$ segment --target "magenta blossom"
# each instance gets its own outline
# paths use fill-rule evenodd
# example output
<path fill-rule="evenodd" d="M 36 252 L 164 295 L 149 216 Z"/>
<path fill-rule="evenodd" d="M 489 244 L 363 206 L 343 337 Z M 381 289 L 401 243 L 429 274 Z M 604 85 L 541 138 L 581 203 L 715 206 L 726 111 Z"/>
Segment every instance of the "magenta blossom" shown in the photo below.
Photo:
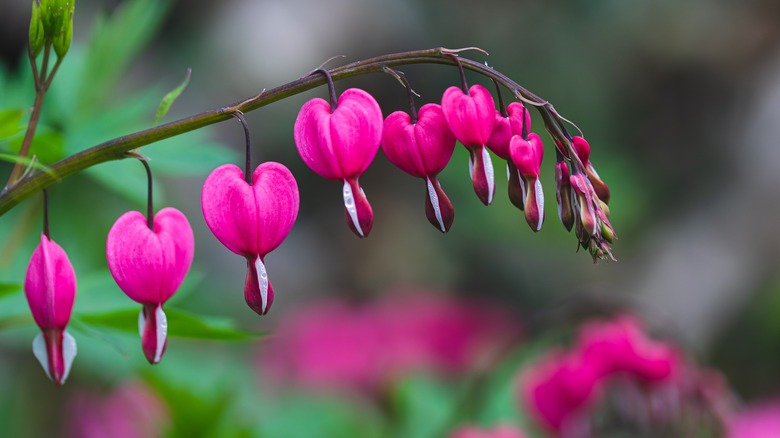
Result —
<path fill-rule="evenodd" d="M 449 438 L 525 438 L 525 435 L 512 426 L 506 425 L 501 425 L 490 429 L 484 429 L 476 427 L 464 427 L 454 432 Z"/>
<path fill-rule="evenodd" d="M 264 262 L 265 256 L 280 245 L 289 233 L 296 219 L 299 208 L 299 194 L 297 184 L 292 174 L 284 165 L 274 162 L 266 162 L 257 167 L 253 173 L 251 185 L 245 181 L 243 172 L 236 165 L 228 164 L 218 167 L 209 175 L 204 184 L 202 194 L 202 209 L 206 224 L 219 241 L 231 251 L 247 259 L 247 273 L 244 291 L 245 299 L 250 308 L 260 315 L 266 314 L 270 308 L 274 298 L 274 291 L 267 274 Z"/>
<path fill-rule="evenodd" d="M 437 176 L 446 166 L 454 152 L 455 138 L 447 124 L 440 106 L 436 104 L 426 104 L 420 109 L 417 120 L 413 122 L 409 114 L 399 111 L 390 114 L 384 121 L 382 146 L 384 153 L 392 163 L 410 175 L 425 179 L 427 188 L 425 204 L 426 215 L 430 223 L 444 232 L 448 231 L 454 219 L 454 209 L 449 199 L 441 188 Z"/>
<path fill-rule="evenodd" d="M 33 353 L 44 369 L 48 377 L 58 385 L 62 385 L 67 378 L 77 351 L 75 339 L 65 330 L 70 318 L 76 293 L 76 277 L 72 266 L 64 250 L 43 233 L 40 243 L 31 256 L 26 275 L 24 287 L 27 300 L 34 319 L 41 331 L 33 340 Z"/>
<path fill-rule="evenodd" d="M 194 253 L 194 239 L 191 227 L 185 216 L 176 208 L 164 208 L 154 215 L 152 230 L 143 214 L 137 211 L 131 211 L 124 214 L 115 222 L 108 234 L 106 252 L 109 270 L 120 288 L 133 300 L 143 305 L 139 318 L 139 326 L 144 354 L 151 364 L 159 363 L 166 349 L 168 324 L 162 306 L 177 290 L 186 276 L 191 266 Z"/>
<path fill-rule="evenodd" d="M 449 87 L 443 94 L 441 106 L 448 124 L 457 139 L 469 150 L 470 156 L 469 168 L 474 190 L 481 201 L 486 205 L 492 203 L 495 190 L 494 171 L 491 158 L 486 147 L 491 135 L 495 122 L 495 105 L 491 94 L 486 88 L 480 85 L 473 85 L 466 94 L 460 87 Z"/>
<path fill-rule="evenodd" d="M 299 112 L 294 127 L 294 137 L 297 149 L 303 160 L 314 172 L 327 179 L 343 182 L 343 195 L 346 219 L 350 229 L 360 237 L 367 237 L 373 225 L 373 212 L 358 181 L 361 174 L 365 172 L 377 153 L 382 136 L 383 118 L 379 105 L 371 95 L 363 90 L 353 88 L 347 90 L 339 97 L 337 106 L 333 107 L 325 100 L 318 98 L 312 99 L 305 103 Z"/>
<path fill-rule="evenodd" d="M 590 145 L 583 137 L 575 136 L 571 140 L 572 145 L 584 167 L 588 178 L 592 184 L 595 192 L 598 196 L 598 198 L 606 204 L 608 204 L 610 199 L 610 191 L 607 185 L 603 182 L 590 161 Z"/>
<path fill-rule="evenodd" d="M 747 406 L 739 412 L 729 417 L 727 424 L 728 433 L 727 438 L 771 438 L 780 436 L 780 399 L 774 399 L 752 404 Z"/>
<path fill-rule="evenodd" d="M 530 133 L 527 140 L 519 135 L 513 136 L 510 142 L 510 155 L 520 177 L 523 181 L 523 188 L 524 212 L 527 221 L 532 230 L 536 232 L 540 230 L 544 221 L 544 197 L 539 177 L 544 151 L 542 140 L 536 133 Z"/>
<path fill-rule="evenodd" d="M 510 201 L 518 208 L 522 210 L 524 209 L 523 189 L 521 180 L 515 166 L 510 157 L 510 144 L 511 138 L 515 135 L 519 135 L 526 140 L 530 132 L 531 119 L 528 110 L 519 102 L 512 102 L 506 109 L 505 115 L 500 111 L 496 109 L 495 122 L 494 127 L 486 146 L 497 155 L 507 161 L 508 189 Z"/>

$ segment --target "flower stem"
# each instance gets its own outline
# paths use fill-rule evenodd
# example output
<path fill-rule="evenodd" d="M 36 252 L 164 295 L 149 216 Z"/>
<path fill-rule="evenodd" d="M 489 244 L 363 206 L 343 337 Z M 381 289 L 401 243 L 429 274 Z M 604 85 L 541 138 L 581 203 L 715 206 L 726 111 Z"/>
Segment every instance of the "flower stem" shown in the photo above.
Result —
<path fill-rule="evenodd" d="M 243 114 L 240 110 L 236 110 L 232 115 L 242 124 L 244 132 L 245 138 L 245 181 L 251 186 L 253 181 L 252 180 L 251 150 L 250 143 L 250 133 L 249 129 L 248 124 Z"/>
<path fill-rule="evenodd" d="M 50 172 L 39 172 L 20 180 L 12 187 L 0 194 L 0 216 L 34 193 L 66 177 L 103 162 L 121 159 L 127 151 L 147 145 L 210 125 L 230 119 L 235 111 L 248 112 L 311 89 L 326 83 L 326 78 L 321 75 L 309 75 L 242 101 L 134 133 L 112 139 L 77 153 L 54 164 L 49 168 Z M 477 61 L 462 57 L 455 61 L 448 50 L 443 48 L 430 49 L 384 55 L 359 61 L 329 70 L 332 80 L 340 80 L 364 74 L 382 72 L 384 67 L 414 64 L 434 64 L 455 65 L 459 63 L 465 68 L 497 81 L 512 92 L 516 97 L 536 107 L 540 112 L 550 135 L 570 151 L 570 156 L 577 157 L 566 135 L 565 128 L 559 122 L 560 118 L 552 105 L 524 88 L 502 73 Z"/>
<path fill-rule="evenodd" d="M 49 214 L 48 195 L 48 189 L 42 189 L 43 199 L 43 234 L 50 240 Z"/>

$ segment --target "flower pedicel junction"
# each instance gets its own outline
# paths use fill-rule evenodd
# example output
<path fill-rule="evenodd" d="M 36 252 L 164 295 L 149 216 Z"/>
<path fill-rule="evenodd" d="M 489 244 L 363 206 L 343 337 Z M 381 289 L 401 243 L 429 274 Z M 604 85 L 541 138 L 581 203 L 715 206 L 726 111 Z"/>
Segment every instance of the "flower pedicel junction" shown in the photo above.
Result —
<path fill-rule="evenodd" d="M 0 216 L 36 192 L 44 192 L 44 230 L 27 269 L 25 293 L 33 316 L 41 331 L 33 343 L 33 350 L 49 377 L 60 386 L 66 379 L 76 352 L 76 340 L 66 331 L 76 294 L 76 276 L 66 253 L 50 236 L 46 187 L 67 176 L 103 162 L 127 158 L 141 159 L 148 176 L 148 209 L 145 215 L 134 210 L 119 217 L 107 236 L 106 255 L 111 276 L 129 297 L 143 306 L 138 319 L 143 351 L 150 364 L 159 363 L 166 349 L 168 324 L 162 305 L 176 292 L 190 269 L 194 251 L 193 233 L 187 218 L 175 208 L 164 208 L 155 214 L 152 202 L 152 173 L 146 158 L 133 151 L 139 147 L 235 117 L 242 123 L 246 137 L 244 169 L 229 163 L 216 168 L 204 181 L 201 200 L 204 219 L 216 238 L 229 250 L 246 258 L 247 270 L 244 293 L 248 306 L 261 316 L 269 312 L 275 294 L 263 259 L 282 243 L 293 227 L 299 208 L 299 189 L 293 174 L 281 163 L 265 162 L 252 169 L 250 135 L 244 113 L 326 83 L 330 99 L 313 98 L 304 104 L 295 121 L 293 138 L 301 158 L 316 173 L 341 185 L 346 224 L 359 238 L 368 237 L 373 225 L 373 211 L 358 178 L 367 170 L 381 147 L 393 165 L 425 182 L 425 216 L 439 232 L 448 232 L 455 218 L 454 207 L 436 177 L 450 162 L 457 140 L 469 150 L 469 172 L 476 195 L 486 206 L 493 202 L 496 190 L 491 151 L 506 161 L 509 178 L 508 197 L 522 211 L 532 231 L 539 231 L 544 221 L 544 194 L 539 178 L 544 152 L 541 138 L 531 130 L 530 108 L 538 110 L 556 146 L 554 167 L 559 218 L 568 231 L 574 228 L 579 245 L 597 259 L 612 259 L 611 245 L 616 235 L 608 219 L 609 188 L 600 180 L 590 159 L 590 146 L 582 136 L 571 136 L 553 106 L 491 67 L 460 55 L 464 51 L 439 48 L 384 55 L 329 69 L 319 68 L 301 78 L 234 104 L 110 140 L 75 154 L 35 173 L 27 157 L 45 95 L 71 43 L 73 0 L 33 1 L 29 55 L 36 86 L 36 100 L 17 162 L 0 197 Z M 396 111 L 384 118 L 380 105 L 367 91 L 349 87 L 338 96 L 334 81 L 371 73 L 387 73 L 402 82 L 409 96 L 409 112 Z M 461 83 L 446 89 L 439 103 L 428 103 L 417 109 L 410 81 L 396 67 L 422 63 L 455 66 Z M 490 79 L 496 86 L 498 109 L 490 91 L 480 84 L 467 84 L 465 69 Z M 518 100 L 505 107 L 501 93 L 502 86 Z M 52 52 L 58 58 L 52 66 Z"/>

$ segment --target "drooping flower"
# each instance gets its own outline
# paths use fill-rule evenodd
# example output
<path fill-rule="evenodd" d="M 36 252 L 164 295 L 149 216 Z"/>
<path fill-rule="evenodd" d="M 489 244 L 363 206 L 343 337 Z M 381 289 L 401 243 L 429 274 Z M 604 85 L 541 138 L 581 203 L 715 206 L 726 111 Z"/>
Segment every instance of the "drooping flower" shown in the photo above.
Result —
<path fill-rule="evenodd" d="M 555 164 L 556 198 L 559 218 L 561 222 L 569 232 L 572 228 L 575 222 L 573 207 L 573 200 L 572 189 L 569 177 L 569 172 L 567 163 L 562 159 Z"/>
<path fill-rule="evenodd" d="M 542 140 L 536 133 L 530 133 L 527 140 L 519 135 L 513 136 L 510 142 L 510 156 L 523 182 L 523 200 L 525 217 L 532 230 L 536 232 L 540 230 L 544 221 L 544 197 L 539 176 L 544 153 Z"/>
<path fill-rule="evenodd" d="M 589 180 L 583 173 L 569 175 L 569 181 L 574 193 L 578 197 L 574 205 L 576 233 L 581 246 L 589 251 L 595 261 L 608 256 L 614 260 L 611 253 L 610 245 L 616 236 L 608 217 L 606 204 L 601 202 Z"/>
<path fill-rule="evenodd" d="M 601 179 L 590 160 L 590 145 L 583 137 L 575 136 L 571 140 L 572 146 L 576 152 L 580 160 L 585 167 L 585 171 L 587 176 L 594 188 L 594 190 L 600 200 L 606 204 L 608 204 L 610 199 L 610 191 L 608 187 Z"/>
<path fill-rule="evenodd" d="M 452 156 L 455 145 L 455 138 L 447 124 L 440 106 L 436 104 L 426 104 L 420 110 L 416 121 L 412 121 L 410 115 L 402 111 L 393 112 L 384 121 L 382 148 L 388 159 L 400 169 L 411 175 L 425 180 L 427 189 L 425 203 L 426 215 L 430 223 L 443 232 L 449 231 L 454 218 L 454 210 L 450 201 L 440 186 L 437 176 L 446 166 Z"/>
<path fill-rule="evenodd" d="M 486 147 L 495 123 L 495 106 L 492 95 L 486 88 L 480 85 L 472 85 L 466 94 L 463 89 L 454 86 L 446 89 L 442 97 L 442 110 L 449 126 L 455 136 L 468 150 L 470 155 L 469 170 L 475 192 L 481 201 L 486 205 L 492 203 L 495 191 L 494 171 L 491 158 Z"/>
<path fill-rule="evenodd" d="M 358 181 L 361 174 L 365 172 L 379 149 L 383 126 L 383 118 L 381 110 L 375 99 L 368 93 L 360 89 L 352 88 L 344 91 L 338 99 L 337 104 L 333 105 L 320 98 L 314 98 L 305 103 L 299 112 L 294 127 L 294 137 L 296 146 L 303 160 L 314 172 L 327 179 L 343 182 L 343 197 L 345 209 L 345 217 L 351 230 L 360 237 L 367 237 L 373 225 L 373 212 Z"/>
<path fill-rule="evenodd" d="M 42 233 L 40 243 L 33 252 L 27 269 L 24 287 L 26 297 L 33 317 L 41 332 L 33 340 L 33 352 L 48 376 L 56 385 L 62 385 L 68 376 L 77 351 L 75 339 L 67 332 L 66 327 L 70 319 L 76 293 L 76 275 L 64 249 Z"/>
<path fill-rule="evenodd" d="M 531 121 L 530 114 L 526 108 L 519 102 L 513 102 L 505 109 L 506 114 L 502 114 L 501 110 L 496 110 L 495 121 L 494 127 L 486 146 L 498 156 L 507 161 L 508 188 L 508 192 L 510 200 L 516 207 L 522 210 L 524 209 L 523 189 L 521 180 L 516 167 L 512 161 L 510 155 L 510 143 L 511 139 L 514 135 L 518 135 L 527 140 L 530 133 L 530 127 Z"/>
<path fill-rule="evenodd" d="M 265 256 L 280 245 L 289 233 L 296 219 L 299 207 L 299 194 L 297 184 L 292 174 L 283 164 L 267 161 L 256 168 L 252 176 L 252 184 L 247 183 L 241 169 L 231 164 L 220 166 L 211 173 L 204 183 L 202 194 L 202 210 L 207 225 L 217 239 L 231 251 L 247 259 L 247 273 L 244 290 L 245 299 L 250 308 L 260 315 L 266 314 L 270 308 L 274 298 L 274 292 L 264 264 Z"/>
<path fill-rule="evenodd" d="M 147 359 L 152 365 L 160 362 L 167 346 L 167 318 L 163 310 L 163 304 L 176 292 L 186 276 L 191 266 L 194 254 L 194 239 L 191 227 L 183 213 L 176 209 L 168 207 L 161 210 L 153 217 L 151 229 L 146 217 L 138 211 L 131 211 L 124 214 L 115 222 L 108 234 L 106 252 L 109 270 L 120 288 L 133 300 L 143 305 L 139 318 L 139 329 L 142 340 L 142 348 Z"/>

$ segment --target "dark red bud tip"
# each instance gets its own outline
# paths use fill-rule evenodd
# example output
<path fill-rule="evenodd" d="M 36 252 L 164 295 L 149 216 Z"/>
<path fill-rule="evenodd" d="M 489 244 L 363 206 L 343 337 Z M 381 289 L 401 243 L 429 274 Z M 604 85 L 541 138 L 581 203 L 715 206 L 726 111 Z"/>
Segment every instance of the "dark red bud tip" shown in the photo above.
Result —
<path fill-rule="evenodd" d="M 435 176 L 426 178 L 426 189 L 425 210 L 426 216 L 431 224 L 443 233 L 447 232 L 451 227 L 454 220 L 454 209 L 451 202 L 447 196 L 443 191 L 436 177 Z"/>
<path fill-rule="evenodd" d="M 469 167 L 473 185 L 475 192 L 483 204 L 488 205 L 492 203 L 495 190 L 494 175 L 494 171 L 491 158 L 486 147 L 482 146 L 469 147 L 470 158 Z"/>
<path fill-rule="evenodd" d="M 524 184 L 521 178 L 518 169 L 511 160 L 507 161 L 508 181 L 508 193 L 511 203 L 516 207 L 522 211 L 525 208 L 524 203 L 525 196 L 524 191 Z"/>
<path fill-rule="evenodd" d="M 344 179 L 343 192 L 345 219 L 350 229 L 359 237 L 363 238 L 368 236 L 373 226 L 373 212 L 363 190 L 359 185 L 357 178 L 352 179 Z"/>
<path fill-rule="evenodd" d="M 77 351 L 75 339 L 64 329 L 56 328 L 44 330 L 33 339 L 33 353 L 40 363 L 47 375 L 57 386 L 61 386 L 67 378 Z"/>
<path fill-rule="evenodd" d="M 261 316 L 267 314 L 273 302 L 274 296 L 274 290 L 268 278 L 267 272 L 263 262 L 259 256 L 254 258 L 247 258 L 247 274 L 245 282 L 244 294 L 246 302 L 251 309 Z"/>
<path fill-rule="evenodd" d="M 608 204 L 610 199 L 610 191 L 608 187 L 600 178 L 591 164 L 586 166 L 586 173 L 591 183 L 598 198 L 606 204 Z"/>
<path fill-rule="evenodd" d="M 537 232 L 541 230 L 544 220 L 544 198 L 542 186 L 538 178 L 529 179 L 531 178 L 525 180 L 526 201 L 524 211 L 527 223 L 534 232 Z"/>
<path fill-rule="evenodd" d="M 156 364 L 160 362 L 167 346 L 167 318 L 162 308 L 162 304 L 144 304 L 139 319 L 139 329 L 141 329 L 142 347 L 144 353 L 150 364 Z"/>

